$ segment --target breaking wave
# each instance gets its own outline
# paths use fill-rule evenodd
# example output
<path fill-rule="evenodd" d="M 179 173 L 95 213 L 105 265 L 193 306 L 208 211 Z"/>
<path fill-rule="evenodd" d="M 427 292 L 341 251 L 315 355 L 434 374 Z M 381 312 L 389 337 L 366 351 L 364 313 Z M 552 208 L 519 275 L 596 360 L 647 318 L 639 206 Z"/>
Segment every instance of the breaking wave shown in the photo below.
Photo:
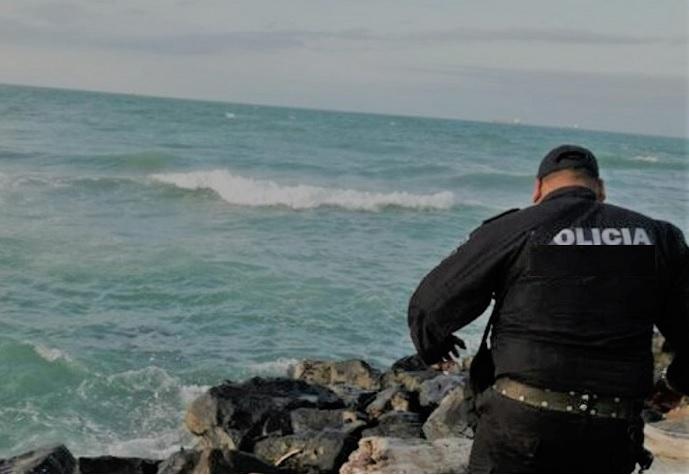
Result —
<path fill-rule="evenodd" d="M 655 163 L 659 162 L 659 157 L 658 157 L 654 155 L 637 155 L 632 158 L 632 160 L 637 161 L 644 162 Z"/>
<path fill-rule="evenodd" d="M 325 206 L 337 207 L 349 210 L 377 211 L 389 207 L 396 207 L 420 210 L 425 209 L 450 209 L 454 203 L 454 195 L 447 191 L 431 194 L 414 194 L 406 192 L 381 193 L 346 189 L 328 188 L 306 185 L 287 186 L 268 180 L 261 180 L 232 174 L 225 170 L 161 174 L 150 175 L 152 179 L 184 189 L 193 190 L 207 189 L 215 192 L 225 201 L 233 205 L 257 207 L 284 206 L 297 210 L 310 209 Z"/>

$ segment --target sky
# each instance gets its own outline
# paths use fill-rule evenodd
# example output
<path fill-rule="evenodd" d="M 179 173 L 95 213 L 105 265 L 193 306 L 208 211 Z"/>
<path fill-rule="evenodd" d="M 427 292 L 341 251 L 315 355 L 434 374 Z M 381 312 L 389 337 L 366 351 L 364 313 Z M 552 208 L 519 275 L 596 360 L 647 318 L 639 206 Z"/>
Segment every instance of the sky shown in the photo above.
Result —
<path fill-rule="evenodd" d="M 0 83 L 32 85 L 313 108 L 457 118 L 483 121 L 519 119 L 522 123 L 689 137 L 689 0 L 273 0 L 1 0 L 0 5 Z"/>

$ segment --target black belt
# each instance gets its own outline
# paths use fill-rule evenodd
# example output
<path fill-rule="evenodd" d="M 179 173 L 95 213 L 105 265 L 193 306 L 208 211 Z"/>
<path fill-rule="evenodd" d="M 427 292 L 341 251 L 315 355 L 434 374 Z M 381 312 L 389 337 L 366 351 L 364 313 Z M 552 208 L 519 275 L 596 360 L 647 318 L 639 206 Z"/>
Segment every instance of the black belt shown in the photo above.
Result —
<path fill-rule="evenodd" d="M 492 387 L 500 395 L 528 405 L 545 409 L 604 418 L 627 419 L 632 419 L 638 416 L 641 406 L 639 400 L 619 397 L 602 396 L 589 392 L 572 391 L 566 392 L 558 392 L 547 389 L 543 389 L 532 386 L 507 378 L 499 378 Z"/>

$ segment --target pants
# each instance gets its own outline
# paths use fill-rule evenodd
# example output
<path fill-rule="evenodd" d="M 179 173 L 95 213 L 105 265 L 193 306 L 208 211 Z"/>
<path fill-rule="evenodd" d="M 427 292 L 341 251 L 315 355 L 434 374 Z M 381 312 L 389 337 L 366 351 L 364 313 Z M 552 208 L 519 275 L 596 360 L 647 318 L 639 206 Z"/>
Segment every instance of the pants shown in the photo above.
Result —
<path fill-rule="evenodd" d="M 630 434 L 630 421 L 618 419 L 599 418 L 578 414 L 573 414 L 533 407 L 505 397 L 490 389 L 482 395 L 478 407 L 480 417 L 470 458 L 469 471 L 475 473 L 630 473 L 635 469 L 637 458 L 637 448 L 641 442 L 634 443 Z"/>

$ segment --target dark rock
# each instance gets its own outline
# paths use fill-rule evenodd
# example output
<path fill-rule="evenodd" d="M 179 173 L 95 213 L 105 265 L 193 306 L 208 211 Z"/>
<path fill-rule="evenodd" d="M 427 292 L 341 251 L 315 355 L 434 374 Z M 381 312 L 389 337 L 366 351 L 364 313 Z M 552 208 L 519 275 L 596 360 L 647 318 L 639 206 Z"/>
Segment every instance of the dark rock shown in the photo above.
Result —
<path fill-rule="evenodd" d="M 429 366 L 417 355 L 410 355 L 396 361 L 391 367 L 391 371 L 404 371 L 409 372 L 429 370 L 433 370 L 437 372 L 460 373 L 468 370 L 468 364 L 471 360 L 471 357 L 465 357 L 457 361 L 451 360 L 440 362 Z"/>
<path fill-rule="evenodd" d="M 349 460 L 341 467 L 340 472 L 344 474 L 377 473 L 467 473 L 469 457 L 473 440 L 462 438 L 453 438 L 429 441 L 423 439 L 372 437 L 360 439 L 358 449 L 350 455 Z"/>
<path fill-rule="evenodd" d="M 194 470 L 194 473 L 207 473 L 211 474 L 230 473 L 281 473 L 276 467 L 267 463 L 251 454 L 233 450 L 212 449 L 202 452 L 199 461 Z"/>
<path fill-rule="evenodd" d="M 424 422 L 420 414 L 409 412 L 389 412 L 382 415 L 378 420 L 378 425 L 372 428 L 366 429 L 362 432 L 362 437 L 380 436 L 381 437 L 408 438 L 419 438 L 423 437 L 422 426 Z"/>
<path fill-rule="evenodd" d="M 424 381 L 421 385 L 419 392 L 419 404 L 424 407 L 437 406 L 444 397 L 452 390 L 459 386 L 465 386 L 467 382 L 467 378 L 463 375 L 455 374 L 440 374 L 434 378 Z"/>
<path fill-rule="evenodd" d="M 645 423 L 654 423 L 663 420 L 663 414 L 660 412 L 653 409 L 642 409 L 641 416 Z"/>
<path fill-rule="evenodd" d="M 370 403 L 376 396 L 377 392 L 375 391 L 364 390 L 354 387 L 341 384 L 329 385 L 328 388 L 332 390 L 336 395 L 342 399 L 345 406 L 355 410 L 363 410 L 369 402 Z"/>
<path fill-rule="evenodd" d="M 100 456 L 98 457 L 80 457 L 78 460 L 78 467 L 79 473 L 88 474 L 117 473 L 149 474 L 153 474 L 157 473 L 160 461 L 156 460 L 137 458 L 129 458 L 109 456 Z"/>
<path fill-rule="evenodd" d="M 385 388 L 397 385 L 402 386 L 407 392 L 418 392 L 420 389 L 423 382 L 436 377 L 441 373 L 433 370 L 405 371 L 397 369 L 388 371 L 382 376 L 382 383 Z"/>
<path fill-rule="evenodd" d="M 181 449 L 181 450 L 172 454 L 165 460 L 160 463 L 158 467 L 158 473 L 165 474 L 178 474 L 193 473 L 194 469 L 198 464 L 201 456 L 201 452 L 197 450 L 189 450 Z"/>
<path fill-rule="evenodd" d="M 298 363 L 292 370 L 291 374 L 294 379 L 302 380 L 314 384 L 327 386 L 332 385 L 344 385 L 366 390 L 378 390 L 380 387 L 380 373 L 362 360 L 332 361 L 324 361 L 306 360 Z"/>
<path fill-rule="evenodd" d="M 5 460 L 0 462 L 0 473 L 75 473 L 77 467 L 76 460 L 67 448 L 63 445 L 41 448 Z"/>
<path fill-rule="evenodd" d="M 352 451 L 356 449 L 359 437 L 358 430 L 326 430 L 318 432 L 309 432 L 284 436 L 272 436 L 256 442 L 254 449 L 255 454 L 280 468 L 292 473 L 336 473 Z"/>
<path fill-rule="evenodd" d="M 300 408 L 295 410 L 291 411 L 290 416 L 292 431 L 294 433 L 317 431 L 328 429 L 340 429 L 357 421 L 365 421 L 364 415 L 348 409 L 334 409 L 330 410 L 311 408 Z"/>
<path fill-rule="evenodd" d="M 310 407 L 328 409 L 340 408 L 344 406 L 343 401 L 329 389 L 309 384 L 303 381 L 281 378 L 268 379 L 254 378 L 243 383 L 228 382 L 212 388 L 204 395 L 193 402 L 188 411 L 185 422 L 189 430 L 196 435 L 201 436 L 203 444 L 208 448 L 245 449 L 251 451 L 251 439 L 273 433 L 286 434 L 291 433 L 290 411 L 302 407 Z"/>
<path fill-rule="evenodd" d="M 414 355 L 407 356 L 395 361 L 391 367 L 392 372 L 396 370 L 402 371 L 420 371 L 429 369 L 429 366 L 425 364 L 421 358 L 416 354 Z"/>
<path fill-rule="evenodd" d="M 391 411 L 398 411 L 407 412 L 416 407 L 414 396 L 405 390 L 399 385 L 394 385 L 379 392 L 376 397 L 366 408 L 366 413 L 373 418 L 377 418 L 386 412 Z"/>
<path fill-rule="evenodd" d="M 469 435 L 471 432 L 469 425 L 470 418 L 468 401 L 464 390 L 464 386 L 459 386 L 454 389 L 442 400 L 437 408 L 430 415 L 423 426 L 423 432 L 427 439 L 432 440 L 456 437 L 463 437 Z"/>

